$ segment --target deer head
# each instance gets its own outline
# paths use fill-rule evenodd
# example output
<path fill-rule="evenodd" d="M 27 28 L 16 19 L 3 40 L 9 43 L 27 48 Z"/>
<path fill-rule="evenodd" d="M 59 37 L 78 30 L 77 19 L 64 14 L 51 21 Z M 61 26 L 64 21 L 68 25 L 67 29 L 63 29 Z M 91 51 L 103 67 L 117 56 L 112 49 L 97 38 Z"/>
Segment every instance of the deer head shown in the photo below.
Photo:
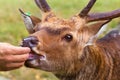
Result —
<path fill-rule="evenodd" d="M 76 71 L 76 72 L 81 68 L 84 63 L 84 50 L 85 46 L 89 46 L 88 43 L 91 42 L 91 44 L 95 44 L 96 39 L 95 36 L 102 26 L 110 21 L 115 18 L 120 17 L 120 8 L 119 10 L 111 11 L 113 12 L 99 13 L 89 14 L 89 12 L 96 1 L 97 0 L 90 0 L 86 7 L 78 14 L 67 20 L 58 18 L 53 12 L 47 3 L 46 0 L 35 0 L 36 3 L 42 12 L 42 19 L 36 18 L 37 17 L 26 15 L 21 9 L 20 11 L 22 15 L 28 31 L 30 34 L 30 36 L 24 39 L 23 42 L 23 47 L 29 47 L 31 48 L 31 52 L 29 57 L 25 64 L 28 67 L 45 70 L 45 71 L 49 71 L 55 73 L 61 74 L 66 73 L 70 74 L 74 72 L 72 71 Z"/>

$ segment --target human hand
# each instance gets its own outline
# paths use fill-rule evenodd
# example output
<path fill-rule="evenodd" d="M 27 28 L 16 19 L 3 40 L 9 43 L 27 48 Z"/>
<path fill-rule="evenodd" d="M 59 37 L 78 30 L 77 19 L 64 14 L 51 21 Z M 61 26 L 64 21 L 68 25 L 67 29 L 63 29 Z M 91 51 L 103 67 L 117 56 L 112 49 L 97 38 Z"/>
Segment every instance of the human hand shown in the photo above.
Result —
<path fill-rule="evenodd" d="M 30 51 L 30 49 L 26 47 L 20 47 L 14 46 L 8 43 L 0 43 L 0 71 L 6 71 L 16 69 L 24 65 L 24 63 L 28 57 L 30 55 L 28 54 Z"/>

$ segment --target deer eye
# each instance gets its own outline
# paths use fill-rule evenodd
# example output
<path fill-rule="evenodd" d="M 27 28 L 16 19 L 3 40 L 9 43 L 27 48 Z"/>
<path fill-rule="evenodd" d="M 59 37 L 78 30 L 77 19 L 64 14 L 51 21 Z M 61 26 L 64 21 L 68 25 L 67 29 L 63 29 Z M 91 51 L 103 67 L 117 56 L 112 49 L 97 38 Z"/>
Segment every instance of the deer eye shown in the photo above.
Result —
<path fill-rule="evenodd" d="M 67 41 L 68 42 L 72 41 L 73 37 L 71 34 L 66 34 L 63 39 Z"/>

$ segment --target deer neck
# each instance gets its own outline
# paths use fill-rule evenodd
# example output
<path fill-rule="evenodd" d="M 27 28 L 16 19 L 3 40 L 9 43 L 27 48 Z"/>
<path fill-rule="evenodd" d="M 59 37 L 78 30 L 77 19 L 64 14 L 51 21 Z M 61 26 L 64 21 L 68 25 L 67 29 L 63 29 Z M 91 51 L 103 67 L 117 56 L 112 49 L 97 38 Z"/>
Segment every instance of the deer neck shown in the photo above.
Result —
<path fill-rule="evenodd" d="M 80 69 L 82 70 L 80 70 L 78 78 L 75 80 L 110 80 L 109 78 L 111 77 L 112 69 L 112 62 L 110 54 L 109 55 L 105 48 L 102 47 L 96 44 L 96 45 L 89 46 L 84 49 L 84 53 L 87 55 L 86 58 L 86 63 L 83 68 Z"/>
<path fill-rule="evenodd" d="M 83 57 L 81 61 L 83 62 L 82 68 L 81 66 L 79 71 L 77 71 L 77 73 L 69 75 L 55 75 L 61 80 L 111 80 L 108 78 L 112 77 L 110 76 L 112 72 L 112 67 L 109 67 L 113 64 L 112 63 L 109 59 L 110 58 L 109 54 L 105 54 L 104 52 L 104 48 L 102 48 L 94 46 L 88 46 L 90 47 L 86 47 L 83 52 L 83 54 L 84 60 Z"/>

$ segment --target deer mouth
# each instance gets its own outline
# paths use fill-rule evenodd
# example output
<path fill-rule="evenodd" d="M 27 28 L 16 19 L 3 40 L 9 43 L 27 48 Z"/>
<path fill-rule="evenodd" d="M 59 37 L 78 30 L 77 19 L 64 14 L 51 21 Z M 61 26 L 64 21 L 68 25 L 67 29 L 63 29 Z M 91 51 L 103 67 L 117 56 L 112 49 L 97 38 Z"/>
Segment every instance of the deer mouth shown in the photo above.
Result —
<path fill-rule="evenodd" d="M 45 55 L 40 54 L 38 50 L 37 51 L 36 47 L 34 47 L 31 49 L 31 53 L 30 51 L 29 56 L 27 60 L 32 61 L 30 60 L 38 59 L 42 60 L 45 59 Z"/>
<path fill-rule="evenodd" d="M 30 54 L 29 52 L 29 57 L 28 58 L 25 62 L 25 66 L 28 67 L 34 68 L 38 67 L 41 63 L 42 60 L 46 60 L 46 56 L 41 53 L 37 48 L 38 42 L 39 42 L 37 38 L 35 37 L 27 37 L 29 38 L 25 38 L 23 41 L 21 46 L 24 47 L 29 47 L 31 50 Z"/>
<path fill-rule="evenodd" d="M 40 64 L 42 60 L 46 60 L 46 59 L 45 55 L 38 54 L 38 51 L 34 49 L 36 47 L 32 48 L 30 54 L 29 52 L 29 57 L 28 58 L 25 62 L 25 66 L 28 67 L 34 68 L 38 68 L 38 67 Z"/>

